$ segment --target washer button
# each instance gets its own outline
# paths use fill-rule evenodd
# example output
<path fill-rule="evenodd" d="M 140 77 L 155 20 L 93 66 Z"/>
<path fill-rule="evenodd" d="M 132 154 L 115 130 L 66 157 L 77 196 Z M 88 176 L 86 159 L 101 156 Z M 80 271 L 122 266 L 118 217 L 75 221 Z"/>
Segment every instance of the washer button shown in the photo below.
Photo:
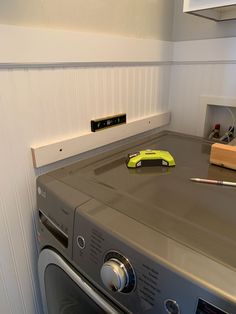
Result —
<path fill-rule="evenodd" d="M 78 236 L 77 239 L 77 243 L 79 247 L 79 248 L 84 249 L 85 247 L 85 240 L 82 236 Z"/>
<path fill-rule="evenodd" d="M 178 303 L 174 300 L 168 299 L 169 300 L 165 300 L 165 303 L 164 301 L 166 312 L 169 314 L 180 314 L 180 311 Z"/>

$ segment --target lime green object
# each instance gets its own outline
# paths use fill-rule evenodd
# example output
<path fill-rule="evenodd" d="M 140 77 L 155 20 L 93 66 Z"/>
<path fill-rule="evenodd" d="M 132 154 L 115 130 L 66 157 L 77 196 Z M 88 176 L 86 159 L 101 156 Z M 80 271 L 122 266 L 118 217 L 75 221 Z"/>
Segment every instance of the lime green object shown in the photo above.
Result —
<path fill-rule="evenodd" d="M 149 166 L 166 166 L 171 167 L 176 165 L 174 159 L 171 154 L 167 151 L 157 150 L 144 150 L 131 154 L 128 155 L 127 166 L 129 168 L 133 168 Z"/>

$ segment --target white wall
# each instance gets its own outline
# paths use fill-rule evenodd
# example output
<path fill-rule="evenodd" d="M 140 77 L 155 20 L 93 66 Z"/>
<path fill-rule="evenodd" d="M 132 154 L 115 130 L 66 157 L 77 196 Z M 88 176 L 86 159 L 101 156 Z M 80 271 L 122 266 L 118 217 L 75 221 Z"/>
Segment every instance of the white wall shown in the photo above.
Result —
<path fill-rule="evenodd" d="M 182 13 L 182 0 L 176 0 L 173 27 L 174 49 L 170 91 L 170 98 L 169 102 L 172 114 L 172 120 L 170 129 L 181 132 L 202 136 L 202 115 L 201 96 L 207 96 L 229 98 L 236 98 L 235 78 L 236 70 L 236 37 L 229 36 L 236 36 L 236 21 L 216 22 L 190 15 Z M 232 122 L 229 116 L 229 124 Z"/>
<path fill-rule="evenodd" d="M 233 62 L 228 64 L 214 63 L 194 64 L 196 63 L 180 64 L 173 65 L 171 79 L 170 104 L 170 108 L 172 115 L 172 117 L 170 129 L 173 130 L 194 135 L 202 136 L 202 113 L 203 109 L 201 105 L 201 96 L 219 97 L 228 98 L 236 98 L 236 87 L 233 79 L 236 73 L 236 64 Z M 231 117 L 229 116 L 228 127 L 231 123 Z M 221 104 L 227 106 L 227 102 Z"/>
<path fill-rule="evenodd" d="M 68 1 L 64 0 L 59 1 L 55 0 L 10 0 L 6 1 L 0 1 L 0 24 L 6 24 L 63 29 L 78 31 L 107 33 L 133 37 L 146 38 L 152 38 L 164 40 L 171 40 L 172 32 L 173 0 L 79 0 L 72 0 Z"/>
<path fill-rule="evenodd" d="M 115 113 L 126 112 L 128 119 L 134 120 L 155 113 L 165 111 L 168 105 L 169 81 L 170 77 L 171 43 L 173 7 L 173 0 L 81 0 L 59 1 L 10 0 L 0 2 L 0 35 L 1 39 L 0 60 L 0 138 L 1 145 L 0 208 L 0 313 L 23 314 L 42 313 L 37 276 L 37 250 L 35 180 L 38 175 L 76 159 L 70 159 L 35 171 L 32 164 L 30 146 L 70 137 L 89 131 L 90 119 Z"/>
<path fill-rule="evenodd" d="M 71 136 L 87 131 L 90 119 L 96 117 L 125 111 L 130 119 L 137 119 L 153 113 L 165 111 L 169 103 L 172 109 L 172 129 L 193 134 L 197 134 L 199 119 L 199 97 L 204 94 L 236 97 L 234 80 L 236 68 L 234 56 L 216 57 L 214 61 L 209 59 L 209 46 L 200 41 L 193 41 L 193 45 L 200 42 L 192 51 L 186 42 L 175 43 L 174 64 L 170 66 L 172 44 L 169 41 L 171 37 L 173 0 L 93 1 L 71 1 L 70 10 L 67 1 L 61 1 L 62 7 L 48 5 L 53 1 L 28 1 L 12 0 L 0 2 L 0 22 L 19 26 L 2 26 L 0 30 L 2 41 L 0 53 L 0 138 L 1 142 L 0 211 L 1 248 L 0 261 L 0 313 L 22 314 L 41 313 L 36 267 L 37 255 L 35 216 L 36 211 L 35 188 L 35 177 L 45 171 L 61 166 L 63 162 L 35 171 L 32 165 L 30 146 Z M 177 40 L 196 39 L 197 28 L 186 38 L 188 31 L 175 33 L 181 22 L 175 15 L 174 36 Z M 91 50 L 91 43 L 95 40 L 104 42 L 102 48 L 98 46 Z M 199 60 L 193 51 L 208 51 Z M 92 32 L 85 35 L 86 40 L 82 40 L 83 35 L 76 35 L 78 30 Z M 57 30 L 33 29 L 28 26 L 57 28 Z M 170 68 L 172 68 L 171 89 L 169 94 Z M 108 37 L 99 37 L 99 33 L 109 33 Z M 220 49 L 222 42 L 218 41 L 215 47 Z M 67 29 L 68 33 L 58 30 L 58 28 Z M 124 36 L 129 36 L 129 46 Z M 214 37 L 218 37 L 218 31 L 214 31 Z M 227 31 L 224 35 L 229 37 L 231 33 Z M 175 0 L 179 7 L 181 0 Z M 23 30 L 19 25 L 29 27 Z M 141 40 L 137 44 L 137 36 Z M 197 23 L 203 23 L 200 18 Z M 114 46 L 110 47 L 111 41 Z"/>
<path fill-rule="evenodd" d="M 109 36 L 96 33 L 81 33 L 64 31 L 4 25 L 0 27 L 0 36 L 2 40 L 0 55 L 0 138 L 1 142 L 0 185 L 0 245 L 1 249 L 0 260 L 0 313 L 23 314 L 42 313 L 37 276 L 37 250 L 35 180 L 37 175 L 63 165 L 63 161 L 35 171 L 32 164 L 30 146 L 74 136 L 89 131 L 90 119 L 126 111 L 128 119 L 133 120 L 164 111 L 168 108 L 169 86 L 172 43 L 156 39 L 129 38 L 109 32 Z M 0 21 L 9 21 L 13 24 L 19 24 L 17 18 L 21 0 L 0 3 Z M 40 2 L 27 1 L 27 6 L 21 8 L 20 12 L 27 24 L 37 20 L 36 8 L 31 22 L 30 13 L 25 12 L 26 7 L 30 10 Z M 126 22 L 129 27 L 124 31 L 125 35 L 131 34 L 151 38 L 156 31 L 142 28 L 142 32 L 138 35 L 137 30 L 127 31 L 133 25 L 126 15 Z M 169 22 L 170 12 L 165 10 L 171 7 L 169 1 L 167 6 L 163 5 L 160 13 Z M 106 29 L 110 22 L 109 18 L 103 26 L 100 22 L 95 25 L 101 31 Z M 170 36 L 162 29 L 157 35 L 166 39 Z M 142 10 L 141 2 L 135 1 L 135 9 Z M 143 11 L 141 17 L 149 18 L 150 11 Z M 150 6 L 158 2 L 149 0 Z M 91 25 L 92 17 L 88 22 L 87 29 Z M 103 4 L 109 6 L 105 1 L 95 2 Z M 121 26 L 119 33 L 124 32 Z M 49 9 L 44 12 L 53 13 Z M 158 4 L 154 9 L 160 8 Z"/>
<path fill-rule="evenodd" d="M 100 117 L 115 113 L 126 112 L 129 119 L 135 119 L 159 112 L 166 111 L 168 103 L 169 71 L 169 66 L 154 66 L 111 67 L 81 68 L 13 69 L 0 69 L 0 101 L 1 113 L 0 118 L 1 160 L 0 167 L 1 171 L 0 182 L 1 189 L 0 196 L 1 200 L 0 204 L 1 256 L 0 273 L 1 277 L 0 304 L 0 312 L 17 314 L 24 313 L 40 313 L 36 269 L 37 252 L 36 247 L 36 232 L 35 223 L 33 218 L 36 211 L 35 194 L 35 178 L 43 169 L 35 172 L 32 163 L 30 149 L 31 145 L 68 137 L 88 131 L 90 119 L 96 117 Z M 46 170 L 60 166 L 59 162 Z"/>

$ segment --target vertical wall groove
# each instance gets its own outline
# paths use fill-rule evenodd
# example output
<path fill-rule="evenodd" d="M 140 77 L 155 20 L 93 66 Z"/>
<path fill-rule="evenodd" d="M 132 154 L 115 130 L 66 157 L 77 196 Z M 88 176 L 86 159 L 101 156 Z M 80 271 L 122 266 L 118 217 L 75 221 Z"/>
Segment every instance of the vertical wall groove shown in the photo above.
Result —
<path fill-rule="evenodd" d="M 0 284 L 1 289 L 0 298 L 0 312 L 3 313 L 7 313 L 11 314 L 13 313 L 12 304 L 10 301 L 7 284 L 6 283 L 6 278 L 8 274 L 3 270 L 4 268 L 4 264 L 3 257 L 1 254 L 0 261 L 0 278 L 1 286 Z M 6 245 L 4 237 L 4 233 L 5 221 L 3 213 L 3 198 L 1 194 L 0 195 L 0 207 L 1 227 L 1 231 L 0 236 L 1 242 L 1 246 L 2 248 L 5 244 Z M 8 245 L 9 241 L 7 241 Z"/>
<path fill-rule="evenodd" d="M 17 208 L 19 220 L 19 223 L 21 231 L 22 239 L 23 239 L 22 244 L 23 249 L 24 247 L 26 266 L 27 264 L 27 271 L 29 276 L 30 282 L 30 287 L 29 287 L 32 292 L 33 296 L 33 300 L 34 306 L 38 314 L 39 304 L 36 291 L 35 283 L 35 279 L 36 279 L 32 271 L 32 262 L 30 259 L 31 255 L 30 253 L 30 249 L 24 226 L 23 210 L 22 205 L 23 201 L 20 196 L 18 191 L 16 189 L 15 194 L 15 198 L 17 202 Z M 31 314 L 28 308 L 27 313 Z M 27 294 L 24 298 L 27 300 Z M 25 196 L 29 198 L 28 194 Z M 27 187 L 27 182 L 26 185 Z"/>
<path fill-rule="evenodd" d="M 12 307 L 10 305 L 10 301 L 7 289 L 6 283 L 6 279 L 4 275 L 4 273 L 1 266 L 1 262 L 0 264 L 0 277 L 1 291 L 1 295 L 0 300 L 2 300 L 0 304 L 0 307 L 1 313 L 6 313 L 6 309 L 7 309 L 8 312 L 7 312 L 8 314 L 12 314 L 12 309 L 10 313 L 8 310 Z M 5 302 L 5 306 L 4 304 Z"/>
<path fill-rule="evenodd" d="M 26 313 L 26 309 L 22 289 L 22 283 L 21 285 L 20 280 L 19 273 L 17 267 L 17 260 L 16 256 L 14 252 L 14 243 L 13 243 L 10 229 L 7 217 L 6 210 L 6 206 L 3 202 L 2 205 L 2 214 L 6 232 L 8 237 L 8 247 L 10 255 L 10 259 L 12 266 L 13 274 L 15 275 L 14 278 L 16 283 L 16 287 L 14 287 L 14 290 L 17 290 L 18 294 L 19 294 L 20 298 L 12 298 L 16 301 L 10 304 L 11 307 L 15 308 L 10 310 L 12 311 L 10 312 L 17 313 L 17 310 L 21 312 L 22 313 Z M 13 292 L 8 288 L 7 294 L 11 294 Z M 5 277 L 5 282 L 10 279 Z M 19 299 L 19 303 L 17 305 L 17 299 Z"/>

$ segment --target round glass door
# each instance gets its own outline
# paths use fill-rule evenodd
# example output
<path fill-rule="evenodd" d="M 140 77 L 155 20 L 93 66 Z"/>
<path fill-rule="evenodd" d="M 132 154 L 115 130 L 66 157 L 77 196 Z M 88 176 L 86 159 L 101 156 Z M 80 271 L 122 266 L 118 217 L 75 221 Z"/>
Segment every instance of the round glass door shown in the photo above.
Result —
<path fill-rule="evenodd" d="M 47 266 L 44 279 L 45 285 L 46 298 L 47 302 L 48 314 L 93 314 L 91 313 L 101 314 L 108 313 L 98 306 L 96 302 L 89 297 L 66 273 L 66 272 L 59 267 L 53 264 Z"/>

